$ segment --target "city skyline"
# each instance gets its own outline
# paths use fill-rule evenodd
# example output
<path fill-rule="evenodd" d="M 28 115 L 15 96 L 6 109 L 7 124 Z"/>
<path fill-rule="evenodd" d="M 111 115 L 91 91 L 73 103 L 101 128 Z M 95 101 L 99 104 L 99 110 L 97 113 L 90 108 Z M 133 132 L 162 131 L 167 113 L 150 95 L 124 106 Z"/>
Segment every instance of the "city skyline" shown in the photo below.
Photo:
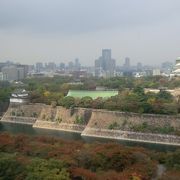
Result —
<path fill-rule="evenodd" d="M 37 63 L 43 63 L 44 65 L 50 63 L 55 63 L 58 67 L 60 64 L 64 64 L 67 65 L 72 62 L 76 60 L 77 59 L 79 60 L 82 66 L 89 67 L 94 67 L 94 62 L 97 58 L 103 49 L 101 49 L 101 50 L 95 59 L 93 59 L 91 64 L 84 64 L 81 58 L 80 60 L 79 57 L 75 57 L 71 59 L 63 60 L 58 60 L 48 59 L 46 60 L 40 59 L 36 61 L 27 62 L 27 63 L 24 61 L 20 61 L 13 59 L 0 59 L 0 63 L 9 62 L 15 63 L 16 64 L 20 64 L 35 65 Z M 133 61 L 134 59 L 128 56 L 124 57 L 125 58 L 118 59 L 114 58 L 113 51 L 112 53 L 113 59 L 116 60 L 116 66 L 121 66 L 122 68 L 125 64 L 127 58 L 131 61 L 130 66 L 138 66 L 136 65 L 140 64 L 144 66 L 160 67 L 163 63 L 170 63 L 175 64 L 178 57 L 179 58 L 180 56 L 175 58 L 176 59 L 170 60 L 166 60 L 161 62 L 155 63 L 157 64 L 147 63 L 143 63 L 143 61 Z M 106 49 L 108 48 L 103 48 Z"/>
<path fill-rule="evenodd" d="M 147 2 L 143 0 L 138 0 L 133 2 L 130 0 L 125 1 L 117 0 L 108 1 L 106 0 L 88 1 L 78 0 L 75 1 L 71 0 L 49 0 L 41 1 L 29 0 L 25 1 L 21 0 L 0 0 L 0 61 L 11 60 L 21 63 L 32 64 L 40 61 L 45 62 L 53 61 L 56 62 L 68 62 L 78 57 L 83 65 L 93 65 L 95 59 L 99 56 L 101 49 L 112 48 L 113 58 L 116 59 L 117 65 L 124 63 L 124 57 L 130 57 L 132 64 L 136 64 L 140 62 L 151 65 L 157 65 L 167 61 L 175 62 L 175 60 L 180 54 L 179 50 L 180 44 L 180 35 L 179 37 L 180 26 L 178 18 L 180 14 L 179 10 L 180 4 L 180 0 L 162 0 L 156 1 L 154 0 Z"/>

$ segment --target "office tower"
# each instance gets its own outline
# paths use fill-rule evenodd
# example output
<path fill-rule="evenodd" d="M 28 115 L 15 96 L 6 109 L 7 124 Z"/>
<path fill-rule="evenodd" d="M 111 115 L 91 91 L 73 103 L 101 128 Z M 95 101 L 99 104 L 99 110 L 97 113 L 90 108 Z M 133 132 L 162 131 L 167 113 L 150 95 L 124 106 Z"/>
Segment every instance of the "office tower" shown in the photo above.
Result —
<path fill-rule="evenodd" d="M 17 68 L 18 68 L 22 69 L 20 68 L 24 69 L 24 75 L 23 76 L 26 77 L 27 77 L 29 70 L 29 66 L 27 65 L 17 64 Z M 21 69 L 20 71 L 22 71 Z M 20 76 L 22 77 L 22 75 Z"/>
<path fill-rule="evenodd" d="M 103 65 L 102 63 L 103 69 L 103 70 L 107 71 L 109 69 L 109 65 L 111 60 L 111 49 L 103 49 L 102 52 L 102 61 Z"/>
<path fill-rule="evenodd" d="M 71 72 L 74 68 L 74 64 L 71 60 L 68 64 L 68 68 Z"/>
<path fill-rule="evenodd" d="M 25 71 L 24 67 L 17 67 L 17 80 L 21 80 L 25 78 Z"/>
<path fill-rule="evenodd" d="M 100 57 L 100 58 L 95 60 L 95 75 L 96 77 L 100 77 L 102 73 L 102 57 Z"/>
<path fill-rule="evenodd" d="M 130 67 L 130 59 L 131 58 L 127 57 L 125 59 L 124 67 L 125 69 L 129 69 Z"/>
<path fill-rule="evenodd" d="M 24 69 L 23 67 L 10 66 L 6 66 L 2 68 L 2 72 L 5 77 L 6 75 L 6 77 L 8 81 L 21 80 L 25 78 L 25 74 Z"/>
<path fill-rule="evenodd" d="M 103 74 L 106 76 L 110 77 L 114 76 L 114 74 L 116 66 L 116 62 L 115 60 L 111 58 L 111 49 L 103 49 L 102 52 L 102 56 L 95 60 L 95 76 L 103 76 Z"/>
<path fill-rule="evenodd" d="M 138 72 L 142 71 L 143 67 L 142 68 L 142 63 L 138 62 L 137 65 L 136 69 L 137 67 L 137 71 L 140 71 Z"/>
<path fill-rule="evenodd" d="M 0 81 L 8 81 L 8 79 L 7 74 L 5 74 L 2 72 L 0 72 Z"/>
<path fill-rule="evenodd" d="M 47 69 L 50 71 L 55 71 L 56 67 L 56 64 L 53 62 L 49 62 L 47 66 Z"/>
<path fill-rule="evenodd" d="M 125 62 L 123 66 L 123 70 L 121 71 L 123 71 L 123 75 L 128 76 L 132 76 L 132 71 L 133 73 L 130 63 L 130 59 L 131 58 L 127 57 L 125 58 Z"/>
<path fill-rule="evenodd" d="M 65 63 L 60 63 L 60 70 L 65 70 Z"/>
<path fill-rule="evenodd" d="M 36 64 L 36 72 L 41 72 L 43 69 L 43 63 L 39 62 L 37 63 Z"/>
<path fill-rule="evenodd" d="M 79 64 L 79 60 L 80 59 L 76 58 L 74 64 L 74 69 L 75 71 L 79 71 L 81 66 L 80 62 Z"/>

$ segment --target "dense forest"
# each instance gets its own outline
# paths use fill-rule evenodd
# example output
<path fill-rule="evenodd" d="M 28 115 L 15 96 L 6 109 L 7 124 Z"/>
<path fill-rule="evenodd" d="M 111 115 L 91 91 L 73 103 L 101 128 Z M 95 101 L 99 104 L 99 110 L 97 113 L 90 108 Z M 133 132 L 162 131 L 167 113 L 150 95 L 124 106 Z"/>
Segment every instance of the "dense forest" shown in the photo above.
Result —
<path fill-rule="evenodd" d="M 161 91 L 158 93 L 145 93 L 143 88 L 159 88 L 163 87 L 170 88 L 176 88 L 180 87 L 180 79 L 176 78 L 170 79 L 166 77 L 156 76 L 158 77 L 145 77 L 141 78 L 125 77 L 116 77 L 107 79 L 101 78 L 97 79 L 92 77 L 90 78 L 84 78 L 77 80 L 72 77 L 62 77 L 56 76 L 52 78 L 34 78 L 26 79 L 22 82 L 25 84 L 19 87 L 13 83 L 3 82 L 0 83 L 0 112 L 4 111 L 8 108 L 10 93 L 15 89 L 20 88 L 24 88 L 29 91 L 30 95 L 30 101 L 33 103 L 40 103 L 60 105 L 67 108 L 72 107 L 80 107 L 102 109 L 121 111 L 129 112 L 142 113 L 167 114 L 180 114 L 180 98 L 176 99 L 169 93 L 165 91 Z M 116 96 L 105 99 L 100 98 L 94 99 L 90 97 L 84 97 L 80 99 L 72 97 L 66 97 L 69 90 L 95 90 L 97 86 L 102 86 L 107 89 L 116 89 L 120 93 Z M 73 83 L 79 81 L 82 83 Z"/>
<path fill-rule="evenodd" d="M 163 180 L 178 179 L 180 176 L 180 151 L 171 152 L 167 153 L 151 151 L 140 147 L 126 147 L 122 145 L 114 143 L 94 143 L 88 144 L 81 141 L 67 141 L 51 137 L 42 137 L 38 136 L 36 137 L 24 135 L 16 135 L 16 136 L 5 133 L 0 133 L 0 179 L 5 180 L 54 180 L 58 179 L 65 180 L 71 179 L 78 180 L 102 180 L 100 179 L 109 180 L 129 179 L 132 180 L 146 180 L 154 178 L 159 178 L 159 180 Z M 160 174 L 157 170 L 160 164 L 165 168 Z"/>
<path fill-rule="evenodd" d="M 99 79 L 91 78 L 85 79 L 81 79 L 82 84 L 72 84 L 75 80 L 71 77 L 57 77 L 51 78 L 31 79 L 25 80 L 26 87 L 31 93 L 31 102 L 38 103 L 36 102 L 50 104 L 53 102 L 57 105 L 63 106 L 67 108 L 72 107 L 80 107 L 102 109 L 122 111 L 128 112 L 143 113 L 166 114 L 180 114 L 180 100 L 176 99 L 169 93 L 163 90 L 158 93 L 145 93 L 143 88 L 159 88 L 164 87 L 171 88 L 180 87 L 180 80 L 176 78 L 169 80 L 168 78 L 159 76 L 157 77 L 150 77 L 138 78 L 138 79 L 130 77 L 120 77 L 105 79 L 101 78 Z M 75 90 L 94 90 L 98 86 L 102 86 L 108 89 L 115 89 L 119 91 L 119 95 L 106 99 L 98 98 L 93 100 L 91 97 L 84 97 L 80 99 L 72 97 L 65 97 L 70 89 Z"/>

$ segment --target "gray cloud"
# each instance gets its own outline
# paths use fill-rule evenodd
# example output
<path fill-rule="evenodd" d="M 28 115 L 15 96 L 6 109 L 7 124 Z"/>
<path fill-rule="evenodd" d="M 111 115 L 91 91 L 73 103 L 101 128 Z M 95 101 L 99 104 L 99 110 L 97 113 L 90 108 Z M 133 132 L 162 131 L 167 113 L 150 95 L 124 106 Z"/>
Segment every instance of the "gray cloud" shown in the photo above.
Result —
<path fill-rule="evenodd" d="M 0 36 L 4 40 L 0 42 L 1 52 L 0 59 L 8 57 L 22 60 L 24 57 L 37 59 L 43 56 L 43 49 L 45 51 L 50 48 L 49 52 L 51 56 L 55 57 L 59 56 L 58 51 L 54 51 L 53 48 L 60 47 L 64 58 L 71 58 L 76 54 L 85 59 L 83 63 L 89 62 L 88 57 L 92 57 L 93 50 L 86 51 L 86 54 L 77 47 L 69 47 L 68 45 L 71 40 L 72 45 L 78 44 L 79 47 L 86 47 L 94 50 L 94 54 L 97 54 L 95 48 L 100 48 L 98 51 L 105 46 L 112 47 L 118 59 L 126 54 L 122 52 L 118 54 L 117 49 L 124 49 L 127 55 L 131 54 L 137 57 L 136 61 L 138 61 L 138 57 L 150 57 L 154 59 L 162 56 L 156 52 L 154 56 L 148 53 L 148 48 L 153 48 L 153 46 L 148 46 L 147 39 L 151 42 L 149 44 L 155 43 L 160 40 L 162 41 L 160 52 L 162 52 L 162 48 L 169 49 L 169 54 L 166 55 L 167 59 L 178 55 L 176 50 L 179 45 L 179 39 L 177 31 L 180 30 L 179 20 L 180 14 L 180 0 L 153 0 L 149 1 L 139 0 L 134 1 L 132 0 L 0 0 Z M 142 48 L 141 56 L 134 52 L 138 46 L 140 42 L 146 45 Z M 117 42 L 118 38 L 122 43 L 129 42 L 133 43 L 126 46 L 126 50 L 124 47 L 118 47 L 121 43 Z M 29 43 L 29 51 L 24 49 L 24 43 L 28 41 Z M 174 46 L 168 47 L 163 44 L 167 41 Z M 20 40 L 18 42 L 12 42 L 12 38 Z M 132 51 L 132 45 L 136 44 L 135 50 Z M 41 49 L 39 53 L 35 53 L 36 49 Z M 127 40 L 123 40 L 125 34 Z M 70 52 L 72 52 L 72 56 L 68 56 Z M 146 63 L 151 58 L 147 58 Z M 20 53 L 24 54 L 21 57 Z M 154 31 L 153 33 L 150 29 Z"/>
<path fill-rule="evenodd" d="M 117 27 L 126 28 L 135 26 L 144 25 L 155 23 L 166 19 L 172 17 L 178 13 L 179 11 L 180 2 L 176 1 L 164 0 L 159 0 L 157 1 L 153 0 L 148 2 L 143 0 L 132 1 L 132 0 L 123 1 L 117 0 L 59 0 L 15 0 L 1 0 L 0 5 L 0 28 L 11 28 L 22 27 L 34 32 L 42 32 L 40 33 L 49 32 L 78 33 L 90 31 L 94 31 L 103 29 L 107 29 Z"/>

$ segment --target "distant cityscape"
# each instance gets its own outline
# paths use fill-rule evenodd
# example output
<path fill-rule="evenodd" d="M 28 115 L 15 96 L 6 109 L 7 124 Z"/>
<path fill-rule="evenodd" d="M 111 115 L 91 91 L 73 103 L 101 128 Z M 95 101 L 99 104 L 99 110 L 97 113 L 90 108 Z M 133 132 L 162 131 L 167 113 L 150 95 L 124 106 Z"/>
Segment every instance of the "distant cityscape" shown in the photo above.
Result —
<path fill-rule="evenodd" d="M 140 62 L 137 63 L 137 65 L 131 65 L 131 60 L 128 56 L 124 60 L 124 64 L 121 66 L 116 65 L 116 60 L 112 58 L 112 53 L 111 49 L 102 49 L 102 53 L 101 53 L 100 57 L 94 60 L 94 66 L 89 67 L 81 65 L 80 60 L 77 58 L 73 61 L 66 63 L 62 62 L 58 64 L 51 62 L 45 63 L 41 62 L 37 62 L 37 63 L 33 65 L 29 65 L 16 63 L 10 61 L 2 62 L 0 64 L 0 81 L 18 81 L 24 79 L 28 77 L 42 77 L 65 76 L 72 76 L 76 78 L 87 77 L 92 77 L 90 76 L 108 78 L 110 77 L 133 76 L 137 78 L 147 76 L 165 76 L 167 77 L 180 76 L 180 57 L 176 58 L 175 60 L 164 62 L 159 67 L 155 66 L 144 65 Z"/>

